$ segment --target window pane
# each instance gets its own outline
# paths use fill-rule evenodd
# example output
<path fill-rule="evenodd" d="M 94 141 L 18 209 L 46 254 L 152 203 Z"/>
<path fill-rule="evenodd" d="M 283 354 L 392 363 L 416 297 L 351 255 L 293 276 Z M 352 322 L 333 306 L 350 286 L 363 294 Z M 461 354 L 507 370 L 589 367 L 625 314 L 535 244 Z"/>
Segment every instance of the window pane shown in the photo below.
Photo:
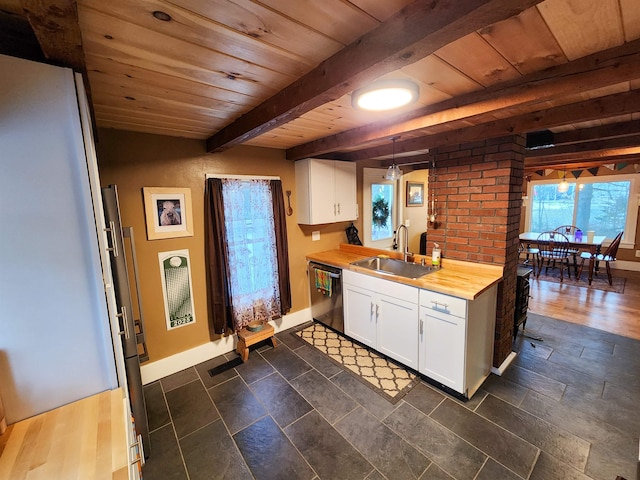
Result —
<path fill-rule="evenodd" d="M 392 238 L 393 234 L 392 216 L 394 192 L 394 184 L 380 184 L 372 183 L 371 188 L 372 210 L 372 221 L 371 236 L 373 241 Z"/>
<path fill-rule="evenodd" d="M 541 232 L 553 230 L 557 227 L 563 225 L 572 225 L 574 209 L 575 183 L 569 183 L 569 188 L 567 192 L 562 193 L 558 191 L 558 184 L 545 184 L 533 185 L 533 196 L 531 204 L 531 231 L 536 232 Z"/>
<path fill-rule="evenodd" d="M 630 187 L 630 181 L 620 181 L 616 182 L 602 182 L 581 184 L 578 190 L 577 225 L 586 230 L 593 230 L 598 235 L 604 235 L 608 238 L 612 238 L 625 228 Z"/>

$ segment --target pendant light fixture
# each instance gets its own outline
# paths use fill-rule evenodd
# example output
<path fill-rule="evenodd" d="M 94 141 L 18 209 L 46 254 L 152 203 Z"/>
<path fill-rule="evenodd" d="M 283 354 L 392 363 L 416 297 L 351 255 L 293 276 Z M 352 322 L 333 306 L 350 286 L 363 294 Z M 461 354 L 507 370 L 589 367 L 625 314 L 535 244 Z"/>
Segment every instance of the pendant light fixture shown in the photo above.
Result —
<path fill-rule="evenodd" d="M 566 169 L 567 168 L 563 169 L 563 178 L 561 182 L 558 186 L 557 188 L 558 192 L 562 193 L 566 193 L 569 189 L 569 185 L 566 179 Z"/>
<path fill-rule="evenodd" d="M 393 145 L 392 150 L 392 165 L 388 167 L 385 177 L 387 180 L 394 181 L 398 180 L 402 176 L 402 172 L 399 167 L 395 163 L 395 143 L 399 136 L 396 136 L 392 138 Z"/>

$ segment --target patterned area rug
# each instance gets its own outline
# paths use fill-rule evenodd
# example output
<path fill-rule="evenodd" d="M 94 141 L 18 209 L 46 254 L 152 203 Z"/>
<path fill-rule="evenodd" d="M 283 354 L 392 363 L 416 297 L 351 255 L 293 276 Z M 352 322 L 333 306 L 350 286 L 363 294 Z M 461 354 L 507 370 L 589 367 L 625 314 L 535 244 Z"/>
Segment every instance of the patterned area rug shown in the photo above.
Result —
<path fill-rule="evenodd" d="M 584 271 L 580 280 L 576 280 L 573 276 L 569 279 L 566 276 L 566 272 L 562 283 L 568 285 L 575 286 L 623 294 L 625 290 L 626 278 L 622 277 L 616 276 L 616 271 L 612 269 L 612 281 L 613 285 L 609 285 L 606 273 L 603 267 L 598 276 L 594 276 L 591 286 L 588 282 L 588 273 Z M 560 283 L 560 277 L 558 269 L 550 270 L 546 274 L 544 268 L 543 268 L 538 279 L 539 280 L 556 283 Z"/>
<path fill-rule="evenodd" d="M 397 402 L 413 388 L 419 381 L 418 376 L 398 365 L 344 337 L 321 324 L 313 322 L 315 324 L 293 333 L 325 355 L 361 381 L 393 403 Z"/>

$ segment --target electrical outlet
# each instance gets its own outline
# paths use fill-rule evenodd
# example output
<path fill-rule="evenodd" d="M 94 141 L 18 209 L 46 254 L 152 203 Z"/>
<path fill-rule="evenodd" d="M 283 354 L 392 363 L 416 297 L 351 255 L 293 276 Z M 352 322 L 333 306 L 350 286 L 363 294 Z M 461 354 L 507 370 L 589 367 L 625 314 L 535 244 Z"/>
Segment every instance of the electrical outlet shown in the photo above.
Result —
<path fill-rule="evenodd" d="M 640 257 L 640 250 L 636 250 L 635 253 L 635 257 Z"/>
<path fill-rule="evenodd" d="M 320 239 L 320 231 L 313 231 L 312 234 L 312 241 L 319 241 Z"/>

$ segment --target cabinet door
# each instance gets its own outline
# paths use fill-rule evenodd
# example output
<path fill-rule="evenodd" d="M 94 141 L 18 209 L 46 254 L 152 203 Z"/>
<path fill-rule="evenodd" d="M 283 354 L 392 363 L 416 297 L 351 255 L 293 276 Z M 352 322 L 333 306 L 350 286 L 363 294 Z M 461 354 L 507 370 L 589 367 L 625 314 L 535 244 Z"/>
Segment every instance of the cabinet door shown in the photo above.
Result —
<path fill-rule="evenodd" d="M 418 369 L 418 348 L 419 344 L 418 333 L 418 304 L 378 293 L 376 309 L 378 314 L 377 349 L 382 353 L 413 369 Z"/>
<path fill-rule="evenodd" d="M 354 162 L 334 161 L 335 206 L 335 221 L 348 221 L 357 219 L 356 180 L 356 166 Z"/>
<path fill-rule="evenodd" d="M 345 330 L 345 334 L 364 344 L 376 348 L 376 326 L 375 303 L 375 295 L 372 291 L 349 284 L 344 283 L 343 288 L 344 318 Z"/>
<path fill-rule="evenodd" d="M 464 373 L 466 348 L 465 343 L 466 337 L 465 332 L 466 320 L 452 315 L 443 314 L 436 316 L 428 314 L 426 308 L 420 307 L 420 330 L 419 371 L 429 377 L 451 388 L 456 391 L 464 394 Z"/>

